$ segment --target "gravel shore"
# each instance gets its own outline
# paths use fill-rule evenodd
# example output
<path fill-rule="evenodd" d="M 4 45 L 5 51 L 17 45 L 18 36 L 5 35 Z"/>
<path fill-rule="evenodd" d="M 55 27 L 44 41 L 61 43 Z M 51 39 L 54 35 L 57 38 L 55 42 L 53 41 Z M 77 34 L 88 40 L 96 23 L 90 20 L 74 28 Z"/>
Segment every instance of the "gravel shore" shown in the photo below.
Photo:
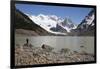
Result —
<path fill-rule="evenodd" d="M 36 47 L 29 45 L 31 46 L 20 46 L 18 43 L 15 47 L 15 64 L 16 66 L 21 65 L 31 65 L 40 64 L 44 64 L 59 63 L 65 63 L 78 62 L 93 61 L 94 61 L 94 55 L 86 53 L 81 53 L 74 51 L 70 51 L 70 50 L 66 48 L 67 49 L 60 49 L 62 50 L 57 52 L 50 50 L 49 49 L 49 47 L 48 45 L 47 48 L 43 49 L 45 48 L 40 47 Z M 52 49 L 54 48 L 50 48 L 51 49 Z"/>

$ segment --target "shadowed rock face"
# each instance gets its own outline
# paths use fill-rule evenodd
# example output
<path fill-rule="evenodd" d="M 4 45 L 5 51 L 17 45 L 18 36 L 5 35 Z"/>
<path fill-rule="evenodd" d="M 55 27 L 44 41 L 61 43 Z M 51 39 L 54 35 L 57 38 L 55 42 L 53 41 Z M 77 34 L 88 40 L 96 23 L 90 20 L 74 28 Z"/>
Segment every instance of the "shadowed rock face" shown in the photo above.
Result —
<path fill-rule="evenodd" d="M 82 21 L 77 27 L 76 29 L 72 29 L 70 35 L 84 36 L 94 36 L 95 32 L 95 13 L 94 9 L 90 11 L 90 12 Z"/>
<path fill-rule="evenodd" d="M 52 35 L 38 25 L 33 22 L 30 18 L 19 10 L 17 9 L 15 9 L 15 24 L 16 32 L 17 34 L 21 34 L 25 35 L 23 34 L 28 35 L 34 35 L 32 36 L 41 35 Z"/>
<path fill-rule="evenodd" d="M 92 15 L 96 16 L 95 15 L 95 13 L 94 8 L 82 21 L 77 27 L 78 28 L 73 29 L 73 27 L 76 25 L 73 24 L 68 24 L 68 22 L 69 20 L 69 23 L 72 23 L 72 21 L 68 19 L 65 19 L 63 23 L 62 24 L 62 25 L 67 26 L 70 28 L 72 28 L 69 33 L 68 31 L 67 31 L 58 24 L 57 25 L 56 27 L 53 27 L 49 29 L 52 30 L 56 32 L 59 32 L 66 33 L 66 35 L 71 36 L 71 35 L 78 36 L 94 36 L 95 33 L 95 16 L 94 19 L 92 22 L 93 17 L 92 19 Z M 45 35 L 43 36 L 48 35 L 62 35 L 60 34 L 54 34 L 47 31 L 38 25 L 33 21 L 26 15 L 22 12 L 19 10 L 15 8 L 15 22 L 14 20 L 16 29 L 16 34 L 29 35 L 33 36 L 42 35 L 42 36 Z M 90 20 L 90 22 L 92 23 L 88 24 Z"/>

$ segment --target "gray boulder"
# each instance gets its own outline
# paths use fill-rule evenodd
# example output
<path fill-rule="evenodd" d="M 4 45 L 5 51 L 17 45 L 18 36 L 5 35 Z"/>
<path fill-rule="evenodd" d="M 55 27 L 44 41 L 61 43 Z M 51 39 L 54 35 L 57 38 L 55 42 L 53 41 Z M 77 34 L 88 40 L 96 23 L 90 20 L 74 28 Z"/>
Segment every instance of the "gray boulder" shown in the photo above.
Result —
<path fill-rule="evenodd" d="M 41 46 L 42 49 L 49 52 L 53 50 L 54 48 L 48 45 L 44 44 Z"/>

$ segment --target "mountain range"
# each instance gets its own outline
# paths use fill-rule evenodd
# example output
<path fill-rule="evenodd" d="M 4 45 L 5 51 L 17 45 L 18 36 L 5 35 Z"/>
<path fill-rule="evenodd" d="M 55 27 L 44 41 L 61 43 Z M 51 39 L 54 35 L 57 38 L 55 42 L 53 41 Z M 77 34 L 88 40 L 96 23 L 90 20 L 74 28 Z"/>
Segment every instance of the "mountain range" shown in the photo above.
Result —
<path fill-rule="evenodd" d="M 76 35 L 74 36 L 83 35 L 94 35 L 95 23 L 94 10 L 91 11 L 83 20 L 79 25 L 75 25 L 75 24 L 71 19 L 66 17 L 67 18 L 62 18 L 55 15 L 43 15 L 45 14 L 32 15 L 25 13 L 24 13 L 17 9 L 15 9 L 15 24 L 16 32 L 17 34 L 32 35 L 34 36 L 39 35 L 43 35 L 41 36 L 46 35 L 69 35 L 73 36 Z"/>
<path fill-rule="evenodd" d="M 28 17 L 38 25 L 47 31 L 53 34 L 58 35 L 67 35 L 67 32 L 70 32 L 71 29 L 75 29 L 76 27 L 74 24 L 74 22 L 73 24 L 71 20 L 67 18 L 63 19 L 59 17 L 58 17 L 55 15 L 46 15 L 42 14 L 36 15 L 38 16 L 26 14 Z"/>

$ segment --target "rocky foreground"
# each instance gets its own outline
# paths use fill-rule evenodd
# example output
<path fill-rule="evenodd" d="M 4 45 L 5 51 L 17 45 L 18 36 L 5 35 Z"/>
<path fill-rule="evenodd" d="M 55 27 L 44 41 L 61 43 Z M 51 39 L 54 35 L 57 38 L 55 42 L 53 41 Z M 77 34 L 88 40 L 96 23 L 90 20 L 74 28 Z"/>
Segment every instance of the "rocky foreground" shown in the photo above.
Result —
<path fill-rule="evenodd" d="M 86 53 L 79 53 L 76 51 L 70 51 L 72 50 L 65 48 L 67 49 L 64 48 L 57 52 L 56 52 L 52 49 L 55 49 L 51 47 L 46 45 L 42 45 L 42 47 L 35 47 L 31 45 L 26 46 L 28 45 L 20 46 L 18 43 L 15 47 L 15 64 L 16 66 L 21 65 L 31 65 L 40 64 L 44 64 L 59 63 L 65 63 L 78 62 L 93 61 L 94 61 L 94 55 Z"/>

